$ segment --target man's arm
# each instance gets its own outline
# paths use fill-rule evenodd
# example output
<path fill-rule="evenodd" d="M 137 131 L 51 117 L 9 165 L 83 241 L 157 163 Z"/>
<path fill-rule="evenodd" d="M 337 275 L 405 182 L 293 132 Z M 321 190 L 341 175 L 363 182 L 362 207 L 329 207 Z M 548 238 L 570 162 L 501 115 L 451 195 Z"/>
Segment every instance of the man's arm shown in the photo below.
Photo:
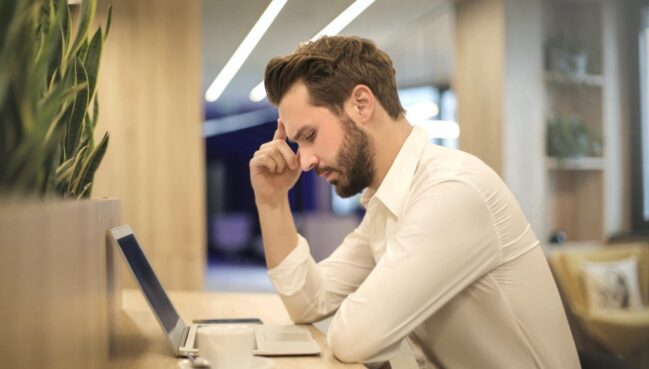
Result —
<path fill-rule="evenodd" d="M 250 161 L 251 182 L 253 186 L 261 226 L 267 264 L 269 268 L 269 274 L 292 319 L 297 322 L 311 322 L 329 315 L 337 309 L 343 299 L 360 285 L 375 265 L 366 234 L 360 227 L 346 237 L 343 242 L 330 257 L 318 264 L 314 260 L 310 254 L 307 241 L 297 235 L 287 196 L 288 190 L 293 187 L 300 173 L 297 157 L 288 146 L 283 125 L 280 120 L 272 142 L 264 143 Z"/>
<path fill-rule="evenodd" d="M 297 323 L 308 323 L 322 319 L 334 313 L 346 297 L 360 286 L 375 265 L 363 222 L 358 228 L 348 235 L 329 257 L 319 263 L 315 262 L 309 251 L 308 242 L 303 238 L 298 236 L 298 246 L 282 263 L 269 271 L 269 275 L 285 305 L 293 321 Z"/>
<path fill-rule="evenodd" d="M 336 357 L 345 362 L 378 362 L 390 359 L 402 340 L 425 320 L 468 286 L 495 267 L 499 259 L 498 241 L 492 226 L 492 219 L 479 193 L 467 184 L 456 181 L 447 181 L 421 191 L 415 195 L 395 234 L 387 242 L 386 251 L 372 271 L 354 293 L 350 294 L 342 303 L 332 321 L 328 331 L 328 341 Z"/>
<path fill-rule="evenodd" d="M 277 204 L 257 203 L 257 207 L 260 223 L 265 254 L 266 262 L 269 269 L 276 267 L 296 246 L 298 241 L 296 229 L 289 204 L 288 197 L 286 197 Z"/>
<path fill-rule="evenodd" d="M 259 217 L 267 265 L 269 269 L 278 265 L 297 245 L 297 233 L 288 200 L 288 192 L 295 184 L 301 172 L 297 155 L 291 150 L 286 141 L 286 133 L 282 122 L 278 119 L 278 125 L 272 141 L 263 144 L 254 155 L 250 162 L 250 175 Z"/>

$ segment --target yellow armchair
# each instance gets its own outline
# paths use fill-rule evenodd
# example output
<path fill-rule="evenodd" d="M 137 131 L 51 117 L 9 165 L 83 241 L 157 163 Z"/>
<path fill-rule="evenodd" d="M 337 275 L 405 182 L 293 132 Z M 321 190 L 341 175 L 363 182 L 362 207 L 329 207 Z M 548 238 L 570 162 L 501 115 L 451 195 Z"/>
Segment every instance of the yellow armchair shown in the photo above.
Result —
<path fill-rule="evenodd" d="M 568 308 L 585 334 L 613 354 L 624 356 L 636 350 L 649 347 L 649 244 L 633 244 L 631 245 L 610 245 L 600 248 L 585 250 L 558 250 L 550 256 L 550 262 Z M 583 262 L 605 262 L 625 259 L 635 255 L 638 262 L 637 266 L 640 291 L 644 307 L 640 309 L 629 310 L 619 309 L 597 309 L 589 307 L 583 272 Z"/>

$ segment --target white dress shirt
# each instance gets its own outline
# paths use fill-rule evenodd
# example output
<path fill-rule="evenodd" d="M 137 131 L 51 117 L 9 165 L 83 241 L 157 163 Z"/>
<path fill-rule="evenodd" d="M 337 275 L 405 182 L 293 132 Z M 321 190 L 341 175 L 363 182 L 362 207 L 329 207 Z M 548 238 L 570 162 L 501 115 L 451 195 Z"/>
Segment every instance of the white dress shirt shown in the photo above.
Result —
<path fill-rule="evenodd" d="M 476 157 L 460 151 L 429 144 L 426 132 L 416 126 L 403 145 L 376 193 L 365 191 L 361 200 L 367 211 L 361 223 L 328 258 L 317 264 L 312 257 L 307 242 L 301 235 L 295 249 L 269 274 L 292 319 L 297 323 L 313 322 L 335 314 L 328 331 L 328 341 L 335 355 L 345 362 L 376 362 L 390 360 L 404 338 L 408 338 L 421 367 L 431 368 L 504 369 L 576 369 L 580 367 L 574 343 L 556 286 L 539 243 L 512 194 L 496 173 Z"/>

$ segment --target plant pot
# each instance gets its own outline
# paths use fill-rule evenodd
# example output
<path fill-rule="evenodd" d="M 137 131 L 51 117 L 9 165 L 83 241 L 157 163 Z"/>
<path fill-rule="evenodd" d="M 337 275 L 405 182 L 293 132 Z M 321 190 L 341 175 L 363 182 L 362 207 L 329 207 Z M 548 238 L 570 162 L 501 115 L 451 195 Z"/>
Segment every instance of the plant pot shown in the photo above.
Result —
<path fill-rule="evenodd" d="M 119 225 L 120 202 L 113 200 L 100 200 L 37 202 L 13 202 L 0 204 L 0 314 L 3 320 L 3 333 L 0 342 L 0 353 L 3 368 L 107 368 L 111 341 L 121 301 L 121 297 L 116 249 L 107 241 L 107 229 Z"/>
<path fill-rule="evenodd" d="M 589 57 L 588 53 L 584 51 L 574 52 L 570 52 L 559 49 L 552 49 L 550 53 L 549 69 L 551 70 L 570 75 L 583 76 L 587 75 L 589 64 Z"/>

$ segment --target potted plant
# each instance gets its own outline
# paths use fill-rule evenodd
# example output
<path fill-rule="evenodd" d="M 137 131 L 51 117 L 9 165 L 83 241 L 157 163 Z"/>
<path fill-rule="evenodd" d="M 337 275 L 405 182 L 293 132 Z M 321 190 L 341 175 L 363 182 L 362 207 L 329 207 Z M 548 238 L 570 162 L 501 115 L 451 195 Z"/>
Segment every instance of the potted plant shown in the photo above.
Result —
<path fill-rule="evenodd" d="M 563 165 L 565 159 L 583 157 L 598 157 L 602 155 L 602 139 L 601 134 L 584 123 L 582 119 L 576 116 L 571 116 L 567 117 L 556 117 L 549 120 L 547 126 L 547 151 L 550 156 L 557 158 L 559 166 Z"/>
<path fill-rule="evenodd" d="M 76 28 L 71 20 L 69 7 L 66 1 L 0 0 L 0 145 L 0 193 L 7 195 L 74 198 L 88 198 L 92 190 L 92 179 L 108 145 L 108 132 L 96 146 L 93 135 L 99 111 L 96 89 L 101 50 L 110 25 L 110 10 L 105 30 L 98 28 L 90 38 L 88 36 L 95 12 L 96 0 L 88 0 L 81 3 Z"/>
<path fill-rule="evenodd" d="M 119 301 L 113 250 L 106 242 L 106 229 L 119 224 L 119 202 L 115 200 L 90 200 L 93 178 L 108 146 L 108 132 L 96 143 L 93 135 L 98 119 L 97 79 L 102 47 L 110 26 L 110 9 L 105 25 L 92 32 L 97 0 L 83 0 L 80 5 L 69 6 L 67 0 L 0 0 L 0 281 L 0 311 L 9 324 L 5 333 L 11 340 L 2 341 L 3 368 L 104 367 L 108 360 L 109 332 L 114 329 Z"/>
<path fill-rule="evenodd" d="M 589 47 L 575 37 L 573 34 L 562 32 L 550 38 L 546 44 L 546 55 L 548 55 L 547 64 L 547 70 L 556 72 L 567 75 L 582 76 L 586 76 L 591 68 L 591 52 Z"/>

